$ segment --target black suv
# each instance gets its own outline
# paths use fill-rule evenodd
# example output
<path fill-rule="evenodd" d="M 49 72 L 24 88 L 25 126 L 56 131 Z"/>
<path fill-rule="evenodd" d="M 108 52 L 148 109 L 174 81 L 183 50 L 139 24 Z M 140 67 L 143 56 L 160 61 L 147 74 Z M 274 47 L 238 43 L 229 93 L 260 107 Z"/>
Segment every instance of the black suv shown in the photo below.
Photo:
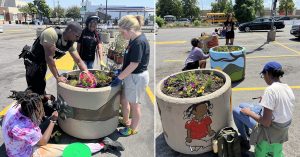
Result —
<path fill-rule="evenodd" d="M 293 25 L 291 31 L 290 29 L 290 34 L 294 35 L 296 37 L 300 38 L 300 24 L 295 24 L 297 25 Z"/>

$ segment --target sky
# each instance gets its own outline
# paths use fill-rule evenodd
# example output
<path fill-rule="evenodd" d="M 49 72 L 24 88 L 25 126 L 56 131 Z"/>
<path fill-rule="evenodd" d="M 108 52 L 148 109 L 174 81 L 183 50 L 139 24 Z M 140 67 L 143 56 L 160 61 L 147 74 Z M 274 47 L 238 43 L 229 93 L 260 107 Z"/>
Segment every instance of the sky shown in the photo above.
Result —
<path fill-rule="evenodd" d="M 108 5 L 117 5 L 136 6 L 144 6 L 154 8 L 154 1 L 156 2 L 158 0 L 107 0 L 108 1 Z M 80 6 L 82 0 L 59 0 L 60 5 L 63 7 L 70 7 L 75 5 Z M 214 0 L 198 0 L 200 9 L 202 9 L 206 10 L 211 8 L 211 3 L 216 1 Z M 52 8 L 53 8 L 54 2 L 56 6 L 58 4 L 58 0 L 46 0 L 47 4 Z M 90 0 L 94 5 L 99 4 L 105 5 L 105 2 L 106 0 Z M 270 8 L 271 8 L 271 6 L 272 0 L 264 0 L 264 6 Z M 300 9 L 300 0 L 294 0 L 295 4 L 297 9 Z M 27 2 L 31 2 L 34 0 L 23 0 Z M 235 1 L 236 0 L 232 0 L 234 4 Z"/>

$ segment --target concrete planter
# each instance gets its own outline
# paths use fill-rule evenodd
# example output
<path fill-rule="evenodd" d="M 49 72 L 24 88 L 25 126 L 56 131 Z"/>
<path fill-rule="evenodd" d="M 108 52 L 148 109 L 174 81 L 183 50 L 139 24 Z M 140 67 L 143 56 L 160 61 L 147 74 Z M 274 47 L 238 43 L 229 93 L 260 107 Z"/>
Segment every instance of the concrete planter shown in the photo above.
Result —
<path fill-rule="evenodd" d="M 166 95 L 161 91 L 164 81 L 171 76 L 169 76 L 160 81 L 157 87 L 156 98 L 161 119 L 162 123 L 164 136 L 167 143 L 172 149 L 178 152 L 186 154 L 201 154 L 212 150 L 212 140 L 215 135 L 215 132 L 217 132 L 222 128 L 229 125 L 230 112 L 231 106 L 231 81 L 229 76 L 223 72 L 216 70 L 201 70 L 204 73 L 208 73 L 208 74 L 212 71 L 214 71 L 214 74 L 220 76 L 226 80 L 224 85 L 219 89 L 213 93 L 208 95 L 194 98 L 179 98 L 171 97 Z M 204 115 L 201 120 L 197 122 L 194 118 L 195 114 L 202 114 Z M 202 107 L 202 112 L 198 112 L 198 107 Z M 212 132 L 207 131 L 209 126 L 211 128 Z M 180 72 L 173 75 L 179 74 L 184 72 Z M 194 124 L 201 124 L 202 126 L 196 125 Z M 187 139 L 189 135 L 190 139 Z M 195 108 L 197 111 L 194 111 Z"/>
<path fill-rule="evenodd" d="M 218 69 L 223 71 L 229 75 L 232 81 L 232 82 L 239 81 L 243 79 L 244 79 L 245 73 L 246 63 L 246 59 L 245 48 L 243 47 L 239 47 L 243 49 L 242 50 L 230 52 L 218 52 L 214 51 L 215 46 L 214 48 L 209 49 L 210 59 L 210 64 L 212 69 Z"/>
<path fill-rule="evenodd" d="M 100 38 L 103 43 L 108 44 L 110 41 L 110 34 L 106 32 L 100 32 Z"/>
<path fill-rule="evenodd" d="M 68 114 L 72 116 L 70 116 L 65 119 L 64 120 L 61 116 L 58 121 L 59 125 L 63 131 L 75 137 L 82 139 L 96 139 L 107 136 L 115 131 L 118 125 L 118 112 L 120 102 L 119 98 L 119 94 L 121 86 L 116 87 L 112 88 L 110 86 L 101 88 L 82 88 L 76 87 L 63 83 L 57 83 L 57 89 L 58 99 L 63 103 L 70 107 L 72 114 Z M 66 74 L 79 74 L 78 70 L 72 71 Z"/>

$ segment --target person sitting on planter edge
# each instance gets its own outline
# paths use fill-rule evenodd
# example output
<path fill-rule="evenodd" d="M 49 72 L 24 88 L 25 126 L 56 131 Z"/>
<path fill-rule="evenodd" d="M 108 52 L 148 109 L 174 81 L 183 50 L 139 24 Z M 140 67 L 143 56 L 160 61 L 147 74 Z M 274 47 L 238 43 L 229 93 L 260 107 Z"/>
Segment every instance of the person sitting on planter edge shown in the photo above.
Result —
<path fill-rule="evenodd" d="M 124 61 L 121 74 L 115 79 L 113 81 L 111 84 L 112 87 L 119 85 L 124 80 L 123 88 L 122 90 L 121 99 L 123 118 L 123 122 L 126 127 L 119 131 L 122 135 L 129 136 L 137 133 L 137 129 L 141 116 L 141 104 L 142 96 L 144 96 L 146 88 L 149 82 L 149 75 L 148 68 L 150 53 L 150 47 L 147 39 L 145 35 L 141 31 L 141 27 L 143 26 L 144 20 L 143 16 L 128 15 L 123 17 L 119 21 L 119 30 L 122 35 L 126 40 L 130 40 L 128 45 L 125 51 L 124 57 Z M 129 114 L 131 110 L 132 116 L 132 120 L 129 119 Z"/>
<path fill-rule="evenodd" d="M 4 140 L 6 151 L 8 157 L 55 157 L 63 155 L 63 150 L 69 145 L 63 144 L 48 144 L 51 135 L 54 127 L 57 123 L 58 116 L 58 112 L 56 111 L 53 112 L 49 123 L 47 128 L 43 134 L 39 126 L 41 123 L 43 117 L 45 116 L 43 104 L 43 99 L 47 99 L 48 102 L 48 97 L 39 95 L 30 91 L 31 90 L 27 90 L 21 94 L 16 94 L 19 96 L 12 97 L 17 101 L 16 104 L 11 107 L 10 108 L 5 116 L 4 115 L 2 126 L 2 135 Z M 122 144 L 116 141 L 112 141 L 110 138 L 104 138 L 104 140 L 98 143 L 89 143 L 85 144 L 90 150 L 92 154 L 103 149 L 106 150 L 106 149 L 115 148 L 119 150 L 124 150 Z"/>
<path fill-rule="evenodd" d="M 269 86 L 266 88 L 262 97 L 260 97 L 260 103 L 256 105 L 244 103 L 233 109 L 233 115 L 234 121 L 241 135 L 242 139 L 241 145 L 246 150 L 250 150 L 250 145 L 248 139 L 249 129 L 253 130 L 252 131 L 252 137 L 255 129 L 259 126 L 266 128 L 268 136 L 273 143 L 282 143 L 287 141 L 288 128 L 291 123 L 293 108 L 295 101 L 295 97 L 292 90 L 288 85 L 281 82 L 280 79 L 284 74 L 282 67 L 278 62 L 268 62 L 264 67 L 261 73 L 261 77 Z M 252 138 L 258 140 L 253 142 L 251 137 L 250 143 L 259 144 L 262 140 L 266 140 L 264 135 L 263 139 Z M 277 129 L 271 129 L 275 127 Z M 261 134 L 264 134 L 262 130 Z"/>
<path fill-rule="evenodd" d="M 98 16 L 89 16 L 86 20 L 85 25 L 86 23 L 86 26 L 81 35 L 80 38 L 77 43 L 77 50 L 81 58 L 84 62 L 86 65 L 88 69 L 93 69 L 93 66 L 95 58 L 95 55 L 96 53 L 99 58 L 100 63 L 102 66 L 106 66 L 104 62 L 103 63 L 102 44 L 99 34 L 96 29 L 99 18 Z"/>
<path fill-rule="evenodd" d="M 204 54 L 201 48 L 203 44 L 204 43 L 200 43 L 199 39 L 195 38 L 194 37 L 191 41 L 192 49 L 185 62 L 185 67 L 181 70 L 184 71 L 194 69 L 198 69 L 199 66 L 202 70 L 203 69 L 206 67 L 206 59 L 209 58 L 209 54 Z"/>

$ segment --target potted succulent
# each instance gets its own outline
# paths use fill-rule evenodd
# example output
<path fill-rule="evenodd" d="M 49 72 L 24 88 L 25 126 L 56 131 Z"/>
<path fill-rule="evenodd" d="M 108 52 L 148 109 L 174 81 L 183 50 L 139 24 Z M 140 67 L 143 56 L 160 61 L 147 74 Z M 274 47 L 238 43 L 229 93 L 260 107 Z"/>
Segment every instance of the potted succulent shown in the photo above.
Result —
<path fill-rule="evenodd" d="M 114 48 L 115 53 L 116 53 L 114 57 L 114 61 L 118 64 L 122 64 L 123 60 L 124 52 L 128 44 L 128 41 L 125 39 L 124 38 L 121 34 L 119 34 L 116 36 L 115 45 L 115 50 Z"/>
<path fill-rule="evenodd" d="M 217 132 L 222 128 L 228 125 L 230 116 L 231 102 L 231 79 L 227 74 L 221 71 L 212 69 L 213 70 L 192 70 L 176 73 L 169 76 L 160 81 L 156 89 L 156 98 L 162 124 L 164 138 L 169 146 L 176 151 L 185 154 L 201 154 L 212 150 L 212 140 Z M 198 125 L 200 122 L 202 126 Z"/>
<path fill-rule="evenodd" d="M 76 71 L 71 71 L 63 75 L 68 79 L 68 83 L 63 83 L 61 82 L 57 84 L 57 96 L 60 103 L 68 107 L 68 111 L 62 110 L 60 114 L 61 115 L 70 115 L 64 117 L 60 116 L 58 122 L 63 131 L 74 137 L 82 139 L 97 139 L 108 135 L 115 131 L 118 125 L 118 113 L 120 101 L 119 98 L 119 93 L 122 86 L 112 87 L 109 86 L 111 82 L 116 75 L 112 72 L 96 70 L 89 70 L 94 76 L 95 78 L 85 77 L 90 74 L 83 74 L 78 70 L 74 70 Z"/>
<path fill-rule="evenodd" d="M 218 69 L 223 71 L 228 74 L 233 82 L 243 80 L 245 75 L 246 59 L 245 47 L 235 46 L 217 46 L 215 47 L 214 47 L 209 50 L 210 58 L 210 64 L 212 69 Z"/>

